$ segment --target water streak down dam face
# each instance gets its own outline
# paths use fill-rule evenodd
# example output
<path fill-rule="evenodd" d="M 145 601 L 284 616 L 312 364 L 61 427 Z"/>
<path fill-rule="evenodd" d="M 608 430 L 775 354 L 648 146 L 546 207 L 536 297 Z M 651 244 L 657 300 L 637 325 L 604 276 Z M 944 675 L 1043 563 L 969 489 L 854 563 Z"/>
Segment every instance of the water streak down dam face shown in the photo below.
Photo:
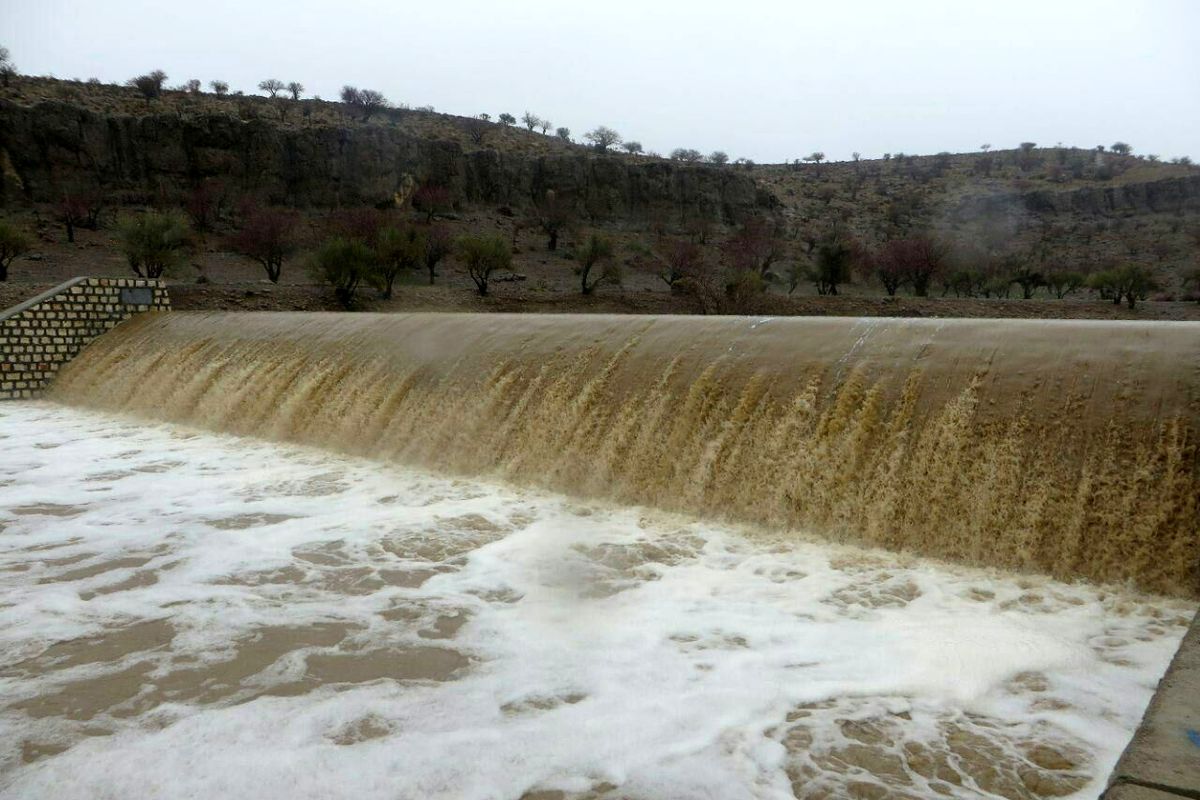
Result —
<path fill-rule="evenodd" d="M 788 529 L 810 529 L 834 540 L 899 549 L 961 562 L 1101 581 L 1132 582 L 1143 590 L 1200 597 L 1200 326 L 1195 323 L 425 314 L 177 313 L 137 317 L 96 341 L 61 372 L 50 396 L 71 404 L 317 446 L 463 474 L 493 476 L 522 484 Z"/>

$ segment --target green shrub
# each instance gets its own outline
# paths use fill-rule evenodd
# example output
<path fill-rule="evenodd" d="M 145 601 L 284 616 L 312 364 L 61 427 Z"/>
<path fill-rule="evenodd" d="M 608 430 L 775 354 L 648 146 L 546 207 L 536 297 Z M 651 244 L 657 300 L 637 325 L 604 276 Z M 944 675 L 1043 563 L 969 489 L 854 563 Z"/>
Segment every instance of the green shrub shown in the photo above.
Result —
<path fill-rule="evenodd" d="M 0 281 L 7 281 L 9 266 L 15 258 L 27 252 L 30 247 L 30 239 L 24 232 L 10 222 L 0 220 Z"/>
<path fill-rule="evenodd" d="M 394 282 L 402 271 L 423 267 L 426 253 L 426 237 L 424 232 L 412 226 L 398 227 L 391 226 L 380 231 L 376 240 L 376 259 L 369 272 L 368 281 L 379 291 L 382 298 L 388 299 L 392 298 Z"/>
<path fill-rule="evenodd" d="M 184 259 L 192 243 L 192 232 L 186 220 L 177 212 L 151 212 L 124 219 L 119 224 L 119 236 L 122 248 L 134 273 L 140 277 L 156 279 L 175 267 Z"/>
<path fill-rule="evenodd" d="M 581 290 L 583 295 L 590 295 L 601 283 L 621 284 L 623 276 L 619 264 L 613 261 L 615 249 L 613 241 L 607 237 L 593 233 L 576 253 L 578 264 L 575 269 L 581 277 Z"/>
<path fill-rule="evenodd" d="M 505 237 L 498 235 L 470 235 L 460 238 L 458 245 L 459 253 L 480 296 L 487 296 L 490 278 L 494 272 L 511 269 L 512 254 L 510 246 Z"/>
<path fill-rule="evenodd" d="M 1102 299 L 1110 300 L 1114 305 L 1119 305 L 1124 299 L 1130 309 L 1135 309 L 1137 300 L 1146 300 L 1150 292 L 1158 288 L 1158 284 L 1150 270 L 1144 266 L 1133 264 L 1128 264 L 1094 273 L 1087 279 L 1088 286 L 1099 293 Z"/>
<path fill-rule="evenodd" d="M 332 287 L 338 300 L 344 307 L 349 308 L 353 305 L 356 292 L 360 284 L 371 275 L 376 263 L 376 254 L 364 242 L 336 237 L 325 242 L 317 251 L 312 262 L 313 276 Z"/>

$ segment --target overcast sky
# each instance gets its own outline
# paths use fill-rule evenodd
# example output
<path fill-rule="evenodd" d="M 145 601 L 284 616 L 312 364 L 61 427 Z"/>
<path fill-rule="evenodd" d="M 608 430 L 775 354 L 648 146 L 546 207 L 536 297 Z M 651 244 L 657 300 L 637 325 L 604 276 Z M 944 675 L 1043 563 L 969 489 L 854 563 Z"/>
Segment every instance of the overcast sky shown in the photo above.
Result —
<path fill-rule="evenodd" d="M 584 2 L 529 0 L 210 0 L 182 3 L 175 0 L 0 0 L 0 38 L 24 73 L 120 81 L 158 67 L 176 84 L 189 78 L 222 79 L 250 93 L 264 77 L 302 81 L 311 93 L 332 99 L 344 83 L 382 90 L 390 100 L 460 114 L 532 111 L 579 134 L 602 123 L 660 153 L 684 146 L 776 163 L 822 149 L 829 157 L 973 150 L 985 142 L 1002 149 L 1024 141 L 1092 146 L 1126 140 L 1139 152 L 1200 158 L 1200 0 L 1009 0 L 986 4 L 972 0 L 684 1 Z"/>

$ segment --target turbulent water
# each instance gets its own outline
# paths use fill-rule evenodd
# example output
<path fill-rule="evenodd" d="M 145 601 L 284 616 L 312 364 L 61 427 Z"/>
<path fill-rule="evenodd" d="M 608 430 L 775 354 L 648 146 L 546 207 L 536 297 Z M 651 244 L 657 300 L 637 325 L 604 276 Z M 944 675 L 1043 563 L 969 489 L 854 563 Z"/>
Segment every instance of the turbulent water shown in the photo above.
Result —
<path fill-rule="evenodd" d="M 623 508 L 431 474 L 330 453 L 37 403 L 0 404 L 0 795 L 6 798 L 509 798 L 513 800 L 723 798 L 1095 797 L 1177 644 L 1195 604 L 1119 590 L 963 567 L 781 535 L 773 537 L 647 509 Z M 204 385 L 214 376 L 181 372 L 176 377 Z"/>
<path fill-rule="evenodd" d="M 856 542 L 982 565 L 1102 581 L 1126 581 L 1152 591 L 1200 597 L 1200 324 L 987 320 L 896 320 L 464 315 L 175 314 L 142 317 L 99 339 L 62 372 L 51 394 L 64 402 L 323 447 L 466 475 L 496 476 L 516 483 L 776 528 L 818 530 L 833 541 Z"/>

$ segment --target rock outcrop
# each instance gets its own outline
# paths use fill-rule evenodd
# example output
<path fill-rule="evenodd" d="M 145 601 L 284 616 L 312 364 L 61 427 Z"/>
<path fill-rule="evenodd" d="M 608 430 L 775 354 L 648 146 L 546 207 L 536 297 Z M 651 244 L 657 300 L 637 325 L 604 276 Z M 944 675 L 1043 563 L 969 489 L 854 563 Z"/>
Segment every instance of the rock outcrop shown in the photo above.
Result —
<path fill-rule="evenodd" d="M 456 142 L 422 138 L 382 125 L 284 127 L 264 118 L 245 120 L 229 114 L 211 113 L 188 116 L 166 113 L 135 115 L 102 114 L 71 102 L 49 101 L 29 106 L 0 100 L 0 164 L 5 168 L 3 203 L 54 201 L 66 187 L 97 184 L 132 201 L 162 195 L 179 196 L 206 179 L 220 179 L 243 193 L 252 193 L 270 201 L 311 208 L 388 203 L 415 180 L 448 187 L 459 201 L 525 206 L 550 189 L 574 201 L 582 212 L 600 220 L 639 216 L 656 209 L 687 216 L 695 214 L 732 221 L 753 211 L 773 208 L 777 201 L 748 174 L 731 168 L 681 165 L 659 160 L 635 160 L 580 151 L 531 158 L 487 149 L 468 151 Z"/>
<path fill-rule="evenodd" d="M 1107 215 L 1179 213 L 1200 211 L 1200 174 L 1141 182 L 1060 190 L 1044 189 L 1023 192 L 1012 191 L 970 196 L 951 211 L 951 218 L 958 221 L 1017 213 L 1024 213 L 1042 216 L 1062 214 Z"/>

